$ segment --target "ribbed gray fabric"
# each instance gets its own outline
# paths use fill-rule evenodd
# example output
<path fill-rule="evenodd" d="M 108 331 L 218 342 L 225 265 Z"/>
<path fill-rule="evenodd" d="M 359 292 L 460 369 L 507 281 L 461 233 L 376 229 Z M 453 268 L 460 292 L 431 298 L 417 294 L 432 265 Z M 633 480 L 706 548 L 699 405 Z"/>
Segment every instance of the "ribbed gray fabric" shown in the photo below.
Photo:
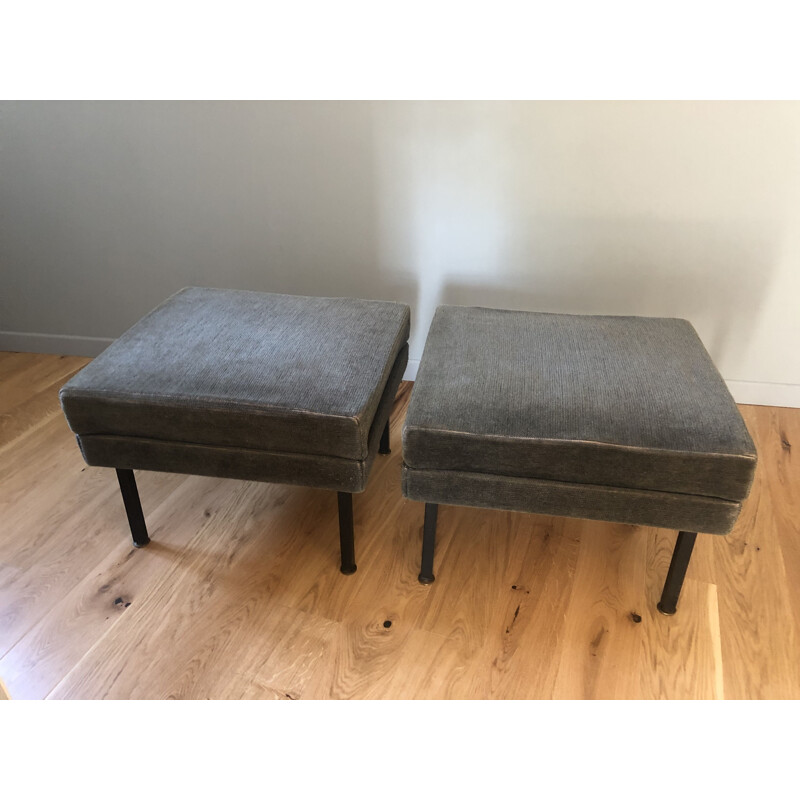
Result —
<path fill-rule="evenodd" d="M 113 435 L 78 435 L 77 439 L 85 460 L 89 465 L 127 469 L 139 469 L 309 486 L 353 493 L 365 490 L 373 460 L 378 449 L 381 436 L 391 412 L 395 396 L 406 367 L 408 351 L 407 345 L 397 357 L 370 428 L 368 454 L 363 460 L 288 452 L 274 452 L 249 448 L 197 444 Z"/>
<path fill-rule="evenodd" d="M 512 477 L 470 472 L 413 469 L 403 466 L 402 488 L 405 497 L 422 502 L 490 508 L 650 526 L 715 534 L 724 534 L 730 531 L 739 515 L 741 504 L 709 497 Z"/>
<path fill-rule="evenodd" d="M 126 436 L 87 435 L 78 437 L 79 445 L 87 464 L 125 469 L 134 469 L 307 486 L 350 492 L 361 492 L 366 484 L 368 461 L 298 453 L 274 453 L 270 451 L 165 441 Z"/>
<path fill-rule="evenodd" d="M 756 449 L 730 394 L 691 324 L 681 319 L 563 315 L 448 306 L 440 306 L 434 316 L 412 394 L 403 433 L 404 462 L 413 469 L 477 473 L 694 495 L 740 501 L 748 495 L 756 464 Z"/>
<path fill-rule="evenodd" d="M 140 321 L 64 386 L 59 396 L 70 427 L 79 436 L 122 436 L 171 442 L 364 460 L 368 455 L 370 429 L 390 372 L 409 336 L 410 311 L 404 304 L 343 298 L 318 298 L 229 290 L 190 288 L 180 291 Z"/>

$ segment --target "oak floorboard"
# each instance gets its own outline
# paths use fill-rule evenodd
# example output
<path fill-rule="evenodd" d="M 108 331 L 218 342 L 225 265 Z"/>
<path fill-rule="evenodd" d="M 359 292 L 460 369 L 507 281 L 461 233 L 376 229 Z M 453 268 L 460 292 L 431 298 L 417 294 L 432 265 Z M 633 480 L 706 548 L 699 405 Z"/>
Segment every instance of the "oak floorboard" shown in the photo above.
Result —
<path fill-rule="evenodd" d="M 774 517 L 775 533 L 774 542 L 767 547 L 776 548 L 780 551 L 786 575 L 785 586 L 794 618 L 796 632 L 800 632 L 800 456 L 793 454 L 793 446 L 800 448 L 800 414 L 795 409 L 756 407 L 745 407 L 742 412 L 752 427 L 758 426 L 758 437 L 765 481 L 763 488 L 768 492 L 771 499 L 770 506 Z"/>
<path fill-rule="evenodd" d="M 31 397 L 50 389 L 57 404 L 57 392 L 68 378 L 92 360 L 80 357 L 37 355 L 32 358 L 29 354 L 16 354 L 24 358 L 16 361 L 16 368 L 12 368 L 9 373 L 2 375 L 2 384 L 0 384 L 0 414 L 4 414 L 29 402 Z"/>
<path fill-rule="evenodd" d="M 0 452 L 8 444 L 41 423 L 45 417 L 51 414 L 60 414 L 60 407 L 57 401 L 57 393 L 61 385 L 87 363 L 90 359 L 62 357 L 55 364 L 49 365 L 45 362 L 37 373 L 26 370 L 18 376 L 25 375 L 25 380 L 0 379 L 2 386 L 0 390 Z"/>
<path fill-rule="evenodd" d="M 53 357 L 45 354 L 26 353 L 24 352 L 0 351 L 0 382 L 0 386 L 5 383 L 12 377 L 36 363 L 49 360 Z"/>
<path fill-rule="evenodd" d="M 31 391 L 40 394 L 42 385 L 48 385 L 47 403 L 35 407 L 46 422 L 32 430 L 26 429 L 5 449 L 0 460 L 0 657 L 4 654 L 78 583 L 84 575 L 107 555 L 109 544 L 130 536 L 113 470 L 93 470 L 85 466 L 58 405 L 58 384 L 66 381 L 79 363 L 86 363 L 88 359 L 64 359 L 50 356 L 50 368 L 39 359 L 35 363 L 38 378 L 24 369 Z M 178 476 L 145 475 L 142 485 L 165 498 L 170 494 Z M 9 395 L 8 383 L 4 381 L 0 394 L 7 399 Z M 20 502 L 21 498 L 35 498 L 35 502 Z M 20 400 L 19 405 L 28 414 L 27 405 Z M 23 386 L 18 382 L 10 381 L 12 388 Z M 53 375 L 61 375 L 60 379 L 53 384 Z"/>
<path fill-rule="evenodd" d="M 635 692 L 635 672 L 631 667 L 632 655 L 640 649 L 645 635 L 636 617 L 642 617 L 645 595 L 645 573 L 647 538 L 643 529 L 627 525 L 613 525 L 575 520 L 570 527 L 580 533 L 580 548 L 563 630 L 563 639 L 553 697 L 559 699 L 608 699 L 629 696 Z"/>
<path fill-rule="evenodd" d="M 751 493 L 732 532 L 724 537 L 718 537 L 716 555 L 722 655 L 726 696 L 732 699 L 800 699 L 800 667 L 797 610 L 792 608 L 793 586 L 800 578 L 794 561 L 784 561 L 785 544 L 781 542 L 791 535 L 791 526 L 781 522 L 781 508 L 787 499 L 788 489 L 769 475 L 776 455 L 775 442 L 770 439 L 772 408 L 754 417 L 751 410 L 745 411 L 750 430 L 755 435 L 760 457 Z"/>
<path fill-rule="evenodd" d="M 383 639 L 384 665 L 377 680 L 371 677 L 375 669 L 366 670 L 352 658 L 349 665 L 350 676 L 359 671 L 366 682 L 361 692 L 342 693 L 341 688 L 348 683 L 342 668 L 335 685 L 339 691 L 332 694 L 339 697 L 362 696 L 368 699 L 415 700 L 431 698 L 432 687 L 436 687 L 436 698 L 444 700 L 483 697 L 488 690 L 483 673 L 473 668 L 477 653 L 463 638 L 445 637 L 415 627 L 399 640 L 394 639 L 391 631 L 375 629 L 372 637 Z M 342 652 L 349 653 L 353 648 L 344 647 Z M 370 637 L 366 633 L 361 638 L 362 642 Z M 355 655 L 361 658 L 361 654 L 356 648 Z"/>
<path fill-rule="evenodd" d="M 436 550 L 434 565 L 435 582 L 429 586 L 430 594 L 426 612 L 420 623 L 421 629 L 449 638 L 463 638 L 470 648 L 482 648 L 491 629 L 494 606 L 498 598 L 503 597 L 508 583 L 507 573 L 524 555 L 525 542 L 513 533 L 517 515 L 507 512 L 460 507 L 440 506 L 438 515 L 437 538 L 443 545 Z"/>
<path fill-rule="evenodd" d="M 4 654 L 48 612 L 77 586 L 88 572 L 105 560 L 110 550 L 123 541 L 126 547 L 131 547 L 130 534 L 114 470 L 89 470 L 96 474 L 86 479 L 84 487 L 77 482 L 71 495 L 62 499 L 54 509 L 45 503 L 28 519 L 16 520 L 3 530 L 4 547 L 0 553 L 5 569 L 0 575 L 0 655 Z M 186 476 L 143 473 L 139 481 L 144 508 L 148 510 L 166 500 Z M 17 540 L 17 552 L 8 553 L 8 542 Z"/>
<path fill-rule="evenodd" d="M 187 669 L 191 671 L 208 638 L 219 634 L 231 612 L 231 606 L 248 609 L 257 597 L 268 607 L 271 537 L 264 535 L 263 519 L 257 512 L 263 499 L 264 485 L 219 480 L 210 499 L 207 490 L 202 496 L 200 523 L 189 542 L 137 604 L 132 606 L 119 622 L 50 693 L 52 698 L 81 698 L 93 696 L 112 699 L 127 698 L 158 699 L 173 696 L 185 678 Z M 227 535 L 220 535 L 232 522 L 237 527 Z"/>
<path fill-rule="evenodd" d="M 563 628 L 574 582 L 580 543 L 576 532 L 566 519 L 517 514 L 520 523 L 517 534 L 522 540 L 524 554 L 520 560 L 510 565 L 503 588 L 505 603 L 497 598 L 489 636 L 478 664 L 484 674 L 488 671 L 488 697 L 531 699 L 553 696 L 558 672 L 559 657 L 563 644 Z"/>
<path fill-rule="evenodd" d="M 655 607 L 659 600 L 677 536 L 675 532 L 658 529 L 652 532 L 648 539 L 646 571 L 647 597 L 641 613 L 644 636 L 637 660 L 638 695 L 644 699 L 724 699 L 724 685 L 720 651 L 720 622 L 715 584 L 696 579 L 692 562 L 685 579 L 676 615 L 664 616 Z M 705 542 L 711 550 L 717 537 L 699 535 L 696 546 Z"/>
<path fill-rule="evenodd" d="M 20 699 L 44 697 L 122 617 L 132 605 L 137 604 L 175 561 L 184 557 L 186 547 L 204 520 L 213 514 L 219 495 L 225 496 L 225 488 L 220 482 L 196 477 L 184 477 L 183 481 L 148 518 L 149 530 L 152 539 L 146 550 L 134 548 L 127 535 L 109 535 L 109 555 L 63 598 L 51 613 L 45 615 L 0 662 L 0 672 L 14 689 L 15 697 Z M 182 501 L 202 493 L 203 503 L 185 506 Z"/>
<path fill-rule="evenodd" d="M 227 614 L 220 618 L 202 641 L 193 646 L 192 655 L 164 695 L 165 699 L 303 699 L 307 686 L 314 677 L 335 633 L 336 624 L 293 609 L 269 604 L 261 593 L 255 591 L 245 600 L 230 604 Z"/>

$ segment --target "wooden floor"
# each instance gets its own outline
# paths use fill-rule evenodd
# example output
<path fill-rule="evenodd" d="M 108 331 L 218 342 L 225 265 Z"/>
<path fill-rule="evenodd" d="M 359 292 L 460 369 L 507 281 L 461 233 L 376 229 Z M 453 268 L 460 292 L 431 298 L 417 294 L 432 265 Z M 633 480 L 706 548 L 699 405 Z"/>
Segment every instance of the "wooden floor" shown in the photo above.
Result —
<path fill-rule="evenodd" d="M 401 497 L 400 432 L 412 384 L 402 385 L 392 416 L 392 455 L 377 458 L 366 491 L 354 498 L 358 573 L 347 578 L 338 572 L 338 527 L 335 492 L 170 474 L 136 473 L 152 543 L 140 551 L 132 547 L 114 470 L 86 467 L 58 406 L 57 389 L 89 359 L 0 352 L 0 675 L 12 698 L 466 698 L 800 698 L 800 458 L 800 410 L 741 406 L 760 456 L 754 487 L 735 530 L 728 537 L 699 536 L 676 617 L 666 618 L 655 610 L 676 534 L 665 530 L 457 507 L 440 508 L 435 583 L 427 588 L 417 583 L 423 507 Z"/>

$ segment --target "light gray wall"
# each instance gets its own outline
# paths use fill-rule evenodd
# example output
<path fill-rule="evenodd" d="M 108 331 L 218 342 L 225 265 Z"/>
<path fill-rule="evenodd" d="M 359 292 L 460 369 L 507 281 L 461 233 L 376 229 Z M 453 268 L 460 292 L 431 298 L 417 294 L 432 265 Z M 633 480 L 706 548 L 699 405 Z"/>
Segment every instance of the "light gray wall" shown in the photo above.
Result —
<path fill-rule="evenodd" d="M 395 299 L 412 305 L 412 375 L 434 308 L 440 302 L 568 312 L 677 316 L 691 319 L 739 401 L 800 405 L 800 103 L 557 102 L 0 102 L 0 348 L 94 355 L 167 295 L 188 284 L 293 293 Z"/>

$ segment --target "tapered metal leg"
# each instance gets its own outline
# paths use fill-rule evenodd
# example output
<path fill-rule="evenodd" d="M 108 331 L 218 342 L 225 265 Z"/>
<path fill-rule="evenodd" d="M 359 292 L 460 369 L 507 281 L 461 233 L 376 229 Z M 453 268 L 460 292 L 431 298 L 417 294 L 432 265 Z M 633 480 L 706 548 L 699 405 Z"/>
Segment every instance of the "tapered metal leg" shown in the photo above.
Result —
<path fill-rule="evenodd" d="M 134 547 L 144 547 L 150 542 L 143 514 L 133 471 L 128 469 L 116 469 L 118 479 L 133 540 Z"/>
<path fill-rule="evenodd" d="M 346 575 L 353 574 L 357 568 L 355 563 L 352 498 L 352 493 L 338 492 L 338 504 L 341 559 L 341 572 Z"/>
<path fill-rule="evenodd" d="M 676 543 L 660 601 L 656 606 L 662 614 L 669 615 L 675 614 L 680 593 L 695 542 L 697 534 L 692 532 L 679 531 Z"/>
<path fill-rule="evenodd" d="M 421 566 L 421 571 L 418 577 L 419 582 L 423 584 L 429 584 L 434 582 L 433 566 L 437 520 L 438 504 L 430 503 L 426 503 L 425 506 L 423 540 Z"/>
<path fill-rule="evenodd" d="M 382 434 L 379 446 L 379 454 L 390 454 L 390 427 L 388 419 L 385 428 Z"/>

